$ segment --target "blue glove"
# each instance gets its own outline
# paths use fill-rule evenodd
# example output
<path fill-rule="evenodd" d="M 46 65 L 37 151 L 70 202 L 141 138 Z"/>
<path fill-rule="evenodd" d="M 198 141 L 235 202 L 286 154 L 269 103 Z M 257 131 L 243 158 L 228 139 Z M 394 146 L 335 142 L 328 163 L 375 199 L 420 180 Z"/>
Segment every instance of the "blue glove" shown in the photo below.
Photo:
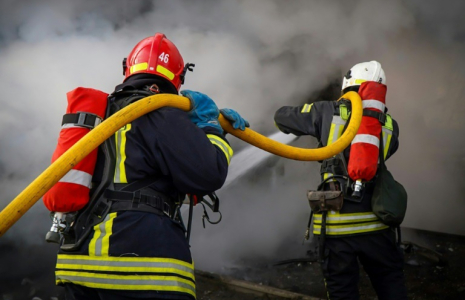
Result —
<path fill-rule="evenodd" d="M 230 122 L 234 129 L 236 129 L 240 128 L 240 130 L 244 131 L 245 127 L 249 127 L 250 126 L 248 121 L 242 118 L 235 110 L 227 108 L 225 108 L 220 110 L 221 113 L 224 117 L 226 119 Z"/>
<path fill-rule="evenodd" d="M 219 123 L 218 119 L 219 115 L 219 109 L 211 98 L 206 95 L 199 92 L 188 90 L 184 90 L 179 93 L 189 99 L 191 103 L 191 109 L 188 113 L 190 120 L 200 128 L 209 127 L 215 128 L 223 135 L 223 130 Z"/>

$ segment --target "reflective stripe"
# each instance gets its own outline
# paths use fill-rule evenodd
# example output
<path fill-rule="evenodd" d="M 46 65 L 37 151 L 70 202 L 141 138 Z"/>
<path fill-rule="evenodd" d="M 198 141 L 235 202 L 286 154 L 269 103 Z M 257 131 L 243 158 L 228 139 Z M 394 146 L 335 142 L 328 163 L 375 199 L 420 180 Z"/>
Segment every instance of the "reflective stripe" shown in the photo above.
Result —
<path fill-rule="evenodd" d="M 304 104 L 303 109 L 302 107 L 301 113 L 309 113 L 313 105 L 313 103 L 311 104 Z"/>
<path fill-rule="evenodd" d="M 341 118 L 346 121 L 347 120 L 348 120 L 350 113 L 347 108 L 346 105 L 341 105 L 339 106 L 340 114 Z"/>
<path fill-rule="evenodd" d="M 387 129 L 383 128 L 382 132 L 384 149 L 384 158 L 386 158 L 389 151 L 390 144 L 392 136 L 392 131 L 391 131 Z"/>
<path fill-rule="evenodd" d="M 324 173 L 323 175 L 323 179 L 325 180 L 330 177 L 334 176 L 334 174 L 332 173 Z M 329 182 L 333 181 L 333 182 L 337 180 L 334 179 L 329 180 L 327 181 Z"/>
<path fill-rule="evenodd" d="M 85 127 L 79 126 L 74 125 L 76 124 L 70 123 L 65 123 L 67 124 L 63 124 L 61 127 L 61 129 L 77 128 L 82 128 L 80 129 L 84 128 L 88 129 L 90 132 L 90 129 Z"/>
<path fill-rule="evenodd" d="M 386 121 L 383 127 L 384 127 L 389 130 L 392 131 L 394 130 L 393 125 L 392 117 L 388 114 L 386 114 Z"/>
<path fill-rule="evenodd" d="M 134 73 L 135 72 L 143 70 L 147 70 L 148 66 L 148 63 L 146 62 L 141 62 L 143 63 L 139 63 L 130 67 L 130 74 Z"/>
<path fill-rule="evenodd" d="M 355 225 L 347 226 L 327 226 L 326 229 L 326 234 L 329 235 L 338 235 L 353 234 L 358 233 L 369 232 L 386 229 L 390 227 L 380 222 L 377 223 L 372 223 L 364 225 L 360 225 L 354 226 Z M 321 229 L 321 225 L 314 225 L 314 234 L 320 234 Z"/>
<path fill-rule="evenodd" d="M 211 134 L 207 134 L 207 136 L 212 144 L 215 145 L 222 150 L 226 157 L 229 165 L 230 159 L 231 159 L 233 155 L 233 151 L 231 147 L 230 147 L 228 143 L 219 137 L 215 135 Z"/>
<path fill-rule="evenodd" d="M 331 225 L 327 224 L 326 229 L 326 235 L 340 235 L 360 233 L 366 232 L 370 232 L 389 228 L 390 227 L 379 221 L 375 222 L 370 222 L 354 224 L 346 225 Z M 314 229 L 313 233 L 319 235 L 321 232 L 321 225 L 314 224 Z"/>
<path fill-rule="evenodd" d="M 332 121 L 329 134 L 328 137 L 327 146 L 328 146 L 336 141 L 340 136 L 344 127 L 346 122 L 340 116 L 334 115 Z"/>
<path fill-rule="evenodd" d="M 126 148 L 126 136 L 127 132 L 131 129 L 131 124 L 127 124 L 115 133 L 116 153 L 116 161 L 115 174 L 114 183 L 127 183 L 127 179 L 126 175 L 125 166 L 124 164 L 126 159 L 125 146 Z"/>
<path fill-rule="evenodd" d="M 379 138 L 373 135 L 367 134 L 357 134 L 353 140 L 351 144 L 361 143 L 365 143 L 374 145 L 377 147 L 379 147 Z"/>
<path fill-rule="evenodd" d="M 367 100 L 363 100 L 362 103 L 363 109 L 368 108 L 374 108 L 379 110 L 384 113 L 385 109 L 385 105 L 383 102 L 376 100 L 371 99 Z"/>
<path fill-rule="evenodd" d="M 359 85 L 367 80 L 352 78 L 350 78 L 347 83 L 346 87 L 355 85 Z"/>
<path fill-rule="evenodd" d="M 195 283 L 189 280 L 175 276 L 147 275 L 123 275 L 105 274 L 59 270 L 60 271 L 56 271 L 56 283 L 63 283 L 70 282 L 92 288 L 97 288 L 117 290 L 150 290 L 176 292 L 180 292 L 187 293 L 195 297 Z"/>
<path fill-rule="evenodd" d="M 59 180 L 59 182 L 73 183 L 76 184 L 84 186 L 90 189 L 91 185 L 92 175 L 86 172 L 78 170 L 72 169 L 66 174 L 66 175 Z"/>
<path fill-rule="evenodd" d="M 92 239 L 89 244 L 89 248 L 88 250 L 90 256 L 108 256 L 109 250 L 109 239 L 112 233 L 112 229 L 113 221 L 117 214 L 118 213 L 114 212 L 109 214 L 105 217 L 104 221 L 94 226 L 94 234 Z"/>
<path fill-rule="evenodd" d="M 333 143 L 341 136 L 346 122 L 341 116 L 333 115 L 332 121 L 329 133 L 328 135 L 327 146 L 331 145 Z M 322 178 L 326 179 L 334 174 L 330 173 L 324 173 Z M 331 179 L 327 182 L 332 182 L 336 181 L 335 179 Z"/>
<path fill-rule="evenodd" d="M 65 269 L 95 271 L 100 272 L 104 271 L 136 273 L 138 272 L 155 273 L 171 273 L 189 278 L 193 281 L 195 281 L 193 264 L 179 260 L 170 258 L 138 257 L 113 257 L 109 256 L 105 257 L 93 257 L 82 255 L 69 255 L 59 254 L 56 267 L 58 269 Z"/>
<path fill-rule="evenodd" d="M 372 212 L 355 213 L 345 214 L 341 214 L 337 212 L 333 212 L 335 213 L 329 213 L 327 214 L 326 223 L 329 224 L 333 224 L 354 223 L 361 222 L 374 221 L 378 220 L 378 217 Z M 314 220 L 315 224 L 321 224 L 322 220 L 322 215 L 320 214 L 315 214 L 314 216 Z"/>
<path fill-rule="evenodd" d="M 175 76 L 171 71 L 160 65 L 157 65 L 156 71 L 166 76 L 168 79 L 173 80 Z"/>

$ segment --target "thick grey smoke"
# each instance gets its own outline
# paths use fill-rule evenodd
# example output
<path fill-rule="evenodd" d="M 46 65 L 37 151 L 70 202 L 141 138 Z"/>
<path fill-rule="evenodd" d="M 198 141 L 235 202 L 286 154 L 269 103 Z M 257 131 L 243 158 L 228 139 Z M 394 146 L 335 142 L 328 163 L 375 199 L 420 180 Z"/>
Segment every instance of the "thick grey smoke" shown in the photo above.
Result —
<path fill-rule="evenodd" d="M 387 165 L 409 192 L 409 209 L 404 226 L 465 235 L 463 187 L 465 161 L 464 148 L 465 109 L 461 102 L 465 84 L 464 52 L 465 26 L 461 13 L 465 8 L 463 1 L 450 1 L 447 6 L 416 0 L 374 1 L 370 0 L 328 1 L 229 0 L 219 1 L 94 1 L 9 1 L 0 2 L 0 106 L 0 208 L 2 208 L 48 166 L 60 127 L 60 121 L 66 107 L 65 93 L 80 85 L 110 92 L 122 79 L 121 61 L 138 41 L 159 31 L 164 33 L 178 46 L 186 61 L 196 63 L 195 71 L 187 76 L 185 88 L 206 92 L 222 107 L 237 109 L 250 122 L 252 128 L 267 135 L 275 131 L 272 116 L 279 106 L 301 104 L 313 93 L 338 78 L 355 63 L 376 59 L 381 62 L 387 75 L 388 94 L 387 105 L 401 127 L 400 150 Z M 199 228 L 200 208 L 196 208 L 197 219 L 192 244 L 198 267 L 217 269 L 251 257 L 272 257 L 277 253 L 290 253 L 304 249 L 286 249 L 285 243 L 300 239 L 305 228 L 308 209 L 305 199 L 305 190 L 316 186 L 318 164 L 268 158 L 260 168 L 219 193 L 223 206 L 224 221 L 215 227 Z M 6 234 L 19 237 L 27 243 L 38 243 L 49 226 L 46 209 L 39 203 Z M 315 140 L 308 138 L 297 141 L 300 147 L 315 147 Z M 236 149 L 244 148 L 243 143 L 231 137 L 231 142 Z"/>

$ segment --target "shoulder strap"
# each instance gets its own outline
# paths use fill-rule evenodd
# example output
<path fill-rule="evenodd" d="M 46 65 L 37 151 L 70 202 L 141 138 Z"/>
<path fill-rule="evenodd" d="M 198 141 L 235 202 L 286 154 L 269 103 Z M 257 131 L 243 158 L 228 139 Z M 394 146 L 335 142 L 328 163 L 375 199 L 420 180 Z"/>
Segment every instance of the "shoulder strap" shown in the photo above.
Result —
<path fill-rule="evenodd" d="M 384 151 L 383 131 L 381 130 L 379 141 L 379 162 L 380 166 L 385 166 Z"/>
<path fill-rule="evenodd" d="M 109 102 L 110 109 L 109 113 L 112 115 L 123 108 L 130 104 L 146 97 L 154 95 L 154 93 L 143 90 L 123 90 L 115 93 L 109 96 L 110 101 Z"/>

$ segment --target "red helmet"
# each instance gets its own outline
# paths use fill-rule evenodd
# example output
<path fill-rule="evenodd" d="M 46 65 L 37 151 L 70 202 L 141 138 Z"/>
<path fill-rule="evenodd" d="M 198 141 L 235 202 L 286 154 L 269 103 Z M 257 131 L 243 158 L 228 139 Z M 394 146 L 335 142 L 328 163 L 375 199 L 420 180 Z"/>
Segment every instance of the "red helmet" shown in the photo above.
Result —
<path fill-rule="evenodd" d="M 161 33 L 156 33 L 154 36 L 145 38 L 136 45 L 130 53 L 128 57 L 123 60 L 123 73 L 125 76 L 124 82 L 132 75 L 141 73 L 152 74 L 163 77 L 173 84 L 178 91 L 184 82 L 184 75 L 190 64 L 187 64 L 185 69 L 183 59 L 176 46 Z"/>

